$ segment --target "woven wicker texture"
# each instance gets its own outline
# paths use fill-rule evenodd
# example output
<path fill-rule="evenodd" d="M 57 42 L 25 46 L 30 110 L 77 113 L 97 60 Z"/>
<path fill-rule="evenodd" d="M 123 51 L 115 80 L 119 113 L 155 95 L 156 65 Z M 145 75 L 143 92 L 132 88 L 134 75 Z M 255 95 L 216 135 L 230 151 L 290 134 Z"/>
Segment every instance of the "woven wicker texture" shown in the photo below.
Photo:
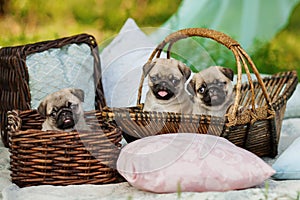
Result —
<path fill-rule="evenodd" d="M 116 170 L 116 162 L 120 149 L 120 142 L 122 138 L 122 131 L 112 122 L 105 121 L 100 111 L 96 111 L 106 106 L 101 79 L 101 68 L 97 43 L 93 36 L 86 34 L 81 34 L 74 36 L 15 47 L 7 47 L 0 49 L 0 70 L 1 74 L 0 81 L 0 94 L 1 134 L 3 142 L 9 148 L 11 155 L 10 166 L 12 182 L 21 187 L 46 184 L 55 185 L 86 184 L 96 184 L 113 183 L 120 180 L 120 177 Z M 95 98 L 95 110 L 85 112 L 85 121 L 92 131 L 75 131 L 71 132 L 57 131 L 41 131 L 42 125 L 45 119 L 40 116 L 30 105 L 31 99 L 29 83 L 28 67 L 25 62 L 28 55 L 45 51 L 54 48 L 61 48 L 70 44 L 81 44 L 83 43 L 87 44 L 94 59 L 93 65 L 91 66 L 94 72 Z"/>
<path fill-rule="evenodd" d="M 95 109 L 100 109 L 106 105 L 102 87 L 100 61 L 97 43 L 93 36 L 86 34 L 81 34 L 73 36 L 62 38 L 56 40 L 46 41 L 14 47 L 4 47 L 0 49 L 0 89 L 0 129 L 3 143 L 8 146 L 7 132 L 6 128 L 7 121 L 6 112 L 14 109 L 25 110 L 31 109 L 31 97 L 29 83 L 28 67 L 26 64 L 26 57 L 31 54 L 42 52 L 54 48 L 60 48 L 69 44 L 80 44 L 84 43 L 90 46 L 92 55 L 94 58 L 94 78 L 96 91 L 95 92 Z"/>
<path fill-rule="evenodd" d="M 223 118 L 214 116 L 200 115 L 192 115 L 176 113 L 156 112 L 142 112 L 143 105 L 140 101 L 142 92 L 142 86 L 145 78 L 142 74 L 138 93 L 137 104 L 136 108 L 105 108 L 103 114 L 107 118 L 114 119 L 118 125 L 122 127 L 125 137 L 128 141 L 152 135 L 158 134 L 182 132 L 208 133 L 224 137 L 241 147 L 247 149 L 260 156 L 267 156 L 274 157 L 277 153 L 281 125 L 284 114 L 286 103 L 295 89 L 298 82 L 297 76 L 295 71 L 280 73 L 268 78 L 262 79 L 255 65 L 251 59 L 239 44 L 239 43 L 223 33 L 213 30 L 201 28 L 191 28 L 177 31 L 166 37 L 157 47 L 150 56 L 148 63 L 154 58 L 160 57 L 162 51 L 166 49 L 167 54 L 167 58 L 170 58 L 170 52 L 173 44 L 179 40 L 193 36 L 208 38 L 212 39 L 228 48 L 234 55 L 237 66 L 237 83 L 235 86 L 236 97 L 233 106 Z M 244 68 L 248 79 L 247 83 L 242 84 L 242 71 Z M 257 80 L 253 81 L 250 74 L 250 69 L 255 75 Z M 238 111 L 242 108 L 243 112 Z"/>
<path fill-rule="evenodd" d="M 122 138 L 122 133 L 120 129 L 112 124 L 103 121 L 101 114 L 94 111 L 90 111 L 85 113 L 86 122 L 93 131 L 70 132 L 56 131 L 41 131 L 41 126 L 44 120 L 34 109 L 20 112 L 15 111 L 9 112 L 8 118 L 9 122 L 9 132 L 11 159 L 12 182 L 21 187 L 46 184 L 55 185 L 86 184 L 100 184 L 117 182 L 119 178 L 116 168 L 116 161 L 118 157 L 120 149 L 120 142 Z"/>

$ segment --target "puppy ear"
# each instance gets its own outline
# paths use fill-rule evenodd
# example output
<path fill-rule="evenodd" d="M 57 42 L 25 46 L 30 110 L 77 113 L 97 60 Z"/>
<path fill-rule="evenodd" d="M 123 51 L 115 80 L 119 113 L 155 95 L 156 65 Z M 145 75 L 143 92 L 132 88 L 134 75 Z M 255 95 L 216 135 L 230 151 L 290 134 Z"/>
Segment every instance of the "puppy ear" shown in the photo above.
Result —
<path fill-rule="evenodd" d="M 187 85 L 187 89 L 189 93 L 193 96 L 195 96 L 196 92 L 196 87 L 195 89 L 196 85 L 195 87 L 195 82 L 192 78 L 189 83 Z"/>
<path fill-rule="evenodd" d="M 156 63 L 156 61 L 148 61 L 146 62 L 148 63 L 144 64 L 143 69 L 144 76 L 146 77 L 151 70 L 154 66 Z"/>
<path fill-rule="evenodd" d="M 221 67 L 219 68 L 222 73 L 229 79 L 232 81 L 233 81 L 234 73 L 234 71 L 232 69 L 224 67 Z"/>
<path fill-rule="evenodd" d="M 183 75 L 186 79 L 187 81 L 190 76 L 191 74 L 191 69 L 181 62 L 179 62 L 178 67 L 178 68 Z"/>
<path fill-rule="evenodd" d="M 73 89 L 72 88 L 71 93 L 75 96 L 82 102 L 84 102 L 84 91 L 80 89 Z"/>
<path fill-rule="evenodd" d="M 39 105 L 37 109 L 38 112 L 42 117 L 46 117 L 46 111 L 47 113 L 46 109 L 47 103 L 44 101 L 42 101 Z"/>

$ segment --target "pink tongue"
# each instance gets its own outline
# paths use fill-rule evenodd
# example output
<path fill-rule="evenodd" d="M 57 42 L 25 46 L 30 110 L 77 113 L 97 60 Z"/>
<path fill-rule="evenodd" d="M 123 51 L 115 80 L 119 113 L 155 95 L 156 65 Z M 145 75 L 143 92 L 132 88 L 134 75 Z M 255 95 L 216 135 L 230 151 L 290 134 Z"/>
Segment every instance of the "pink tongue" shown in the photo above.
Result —
<path fill-rule="evenodd" d="M 66 119 L 65 121 L 64 119 L 64 123 L 68 123 L 72 121 L 70 119 Z"/>
<path fill-rule="evenodd" d="M 215 95 L 214 94 L 211 98 L 211 100 L 217 100 L 219 98 Z"/>
<path fill-rule="evenodd" d="M 165 97 L 168 93 L 165 91 L 159 91 L 158 93 L 161 97 Z"/>

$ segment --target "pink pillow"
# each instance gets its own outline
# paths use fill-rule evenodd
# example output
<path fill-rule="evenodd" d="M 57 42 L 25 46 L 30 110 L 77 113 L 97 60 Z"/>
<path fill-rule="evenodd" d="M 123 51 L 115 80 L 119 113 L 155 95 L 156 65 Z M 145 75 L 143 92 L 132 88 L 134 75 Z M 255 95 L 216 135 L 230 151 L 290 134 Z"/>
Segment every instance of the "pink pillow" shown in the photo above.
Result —
<path fill-rule="evenodd" d="M 224 138 L 205 134 L 199 134 L 182 133 L 178 134 L 167 134 L 147 137 L 133 142 L 127 145 L 122 149 L 117 162 L 117 168 L 120 174 L 133 186 L 139 189 L 159 193 L 167 193 L 180 191 L 185 192 L 224 191 L 247 188 L 260 184 L 275 173 L 273 169 L 261 159 L 252 153 L 236 146 Z"/>

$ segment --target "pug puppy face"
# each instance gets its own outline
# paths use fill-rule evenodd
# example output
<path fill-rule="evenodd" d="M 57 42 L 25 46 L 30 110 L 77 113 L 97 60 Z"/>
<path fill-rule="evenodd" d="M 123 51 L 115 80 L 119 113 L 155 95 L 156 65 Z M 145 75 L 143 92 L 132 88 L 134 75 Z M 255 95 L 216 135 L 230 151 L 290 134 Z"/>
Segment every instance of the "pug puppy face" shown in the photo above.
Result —
<path fill-rule="evenodd" d="M 203 114 L 221 116 L 225 114 L 228 107 L 233 101 L 233 85 L 232 83 L 234 74 L 232 69 L 219 66 L 212 66 L 195 74 L 192 79 L 190 83 L 191 94 L 192 92 L 194 96 L 194 104 L 193 113 L 199 114 Z"/>
<path fill-rule="evenodd" d="M 66 88 L 50 94 L 43 99 L 38 107 L 38 111 L 40 115 L 46 118 L 42 126 L 42 130 L 54 130 L 71 131 L 77 128 L 82 128 L 86 127 L 84 119 L 84 112 L 82 106 L 82 102 L 84 102 L 84 92 L 80 89 Z"/>
<path fill-rule="evenodd" d="M 192 107 L 190 98 L 187 93 L 185 89 L 185 83 L 191 74 L 191 70 L 185 65 L 178 60 L 162 58 L 158 58 L 149 63 L 143 66 L 144 75 L 147 76 L 148 74 L 148 82 L 149 90 L 147 94 L 144 106 L 144 110 L 151 111 L 160 111 L 177 112 L 181 112 L 185 109 L 182 108 L 188 109 L 184 112 L 191 112 Z"/>

